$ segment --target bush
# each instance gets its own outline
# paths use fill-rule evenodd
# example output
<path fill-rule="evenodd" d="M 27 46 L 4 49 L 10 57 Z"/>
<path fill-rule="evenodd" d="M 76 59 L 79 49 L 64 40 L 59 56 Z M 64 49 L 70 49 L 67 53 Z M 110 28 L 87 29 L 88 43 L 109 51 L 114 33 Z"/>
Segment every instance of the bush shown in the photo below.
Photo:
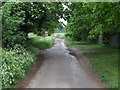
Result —
<path fill-rule="evenodd" d="M 19 30 L 19 28 L 20 24 L 24 22 L 24 11 L 19 9 L 20 5 L 21 4 L 15 3 L 5 3 L 5 4 L 2 8 L 1 6 L 2 10 L 2 14 L 1 12 L 2 20 L 2 46 L 5 47 L 12 47 L 16 44 L 20 44 L 24 45 L 27 38 L 26 33 L 23 32 Z M 11 13 L 15 10 L 12 11 L 12 9 L 16 9 L 15 13 Z"/>
<path fill-rule="evenodd" d="M 32 45 L 35 47 L 39 48 L 41 50 L 45 49 L 52 46 L 54 43 L 53 38 L 49 36 L 47 37 L 38 36 L 34 34 L 29 34 L 29 38 Z"/>
<path fill-rule="evenodd" d="M 26 72 L 31 65 L 35 60 L 34 54 L 29 52 L 20 45 L 15 45 L 13 49 L 7 50 L 8 49 L 3 49 L 2 56 L 2 83 L 3 87 L 7 87 L 7 88 L 16 84 L 23 78 Z"/>
<path fill-rule="evenodd" d="M 52 37 L 43 37 L 35 35 L 30 35 L 29 37 L 30 41 L 28 41 L 28 44 L 29 46 L 25 48 L 21 45 L 17 44 L 14 45 L 14 47 L 4 48 L 2 52 L 2 66 L 0 68 L 2 72 L 1 75 L 2 73 L 2 82 L 3 88 L 14 87 L 14 85 L 15 85 L 23 79 L 26 73 L 33 63 L 35 62 L 36 58 L 36 53 L 37 55 L 36 51 L 39 49 L 37 48 L 41 49 L 45 49 L 53 45 L 53 41 Z M 1 51 L 1 47 L 0 49 Z"/>

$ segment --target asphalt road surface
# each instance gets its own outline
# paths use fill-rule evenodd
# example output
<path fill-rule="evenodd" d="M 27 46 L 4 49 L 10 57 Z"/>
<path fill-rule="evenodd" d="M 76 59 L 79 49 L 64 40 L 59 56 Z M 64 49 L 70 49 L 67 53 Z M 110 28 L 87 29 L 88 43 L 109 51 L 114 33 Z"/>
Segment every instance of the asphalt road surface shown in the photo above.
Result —
<path fill-rule="evenodd" d="M 43 64 L 36 74 L 31 80 L 27 88 L 102 88 L 102 86 L 98 83 L 100 82 L 95 82 L 87 73 L 80 65 L 78 62 L 78 61 L 74 56 L 70 55 L 68 51 L 66 45 L 65 47 L 64 40 L 62 39 L 56 39 L 55 42 L 56 44 L 51 48 L 44 51 L 45 59 L 44 63 Z"/>

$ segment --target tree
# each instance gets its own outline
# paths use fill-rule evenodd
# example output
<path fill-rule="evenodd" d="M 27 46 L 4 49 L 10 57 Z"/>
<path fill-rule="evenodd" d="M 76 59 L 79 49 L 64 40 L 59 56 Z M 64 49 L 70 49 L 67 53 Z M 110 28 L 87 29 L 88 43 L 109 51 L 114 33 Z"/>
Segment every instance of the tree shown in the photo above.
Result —
<path fill-rule="evenodd" d="M 70 5 L 67 6 L 70 8 L 71 16 L 72 17 L 68 18 L 69 23 L 67 27 L 68 28 L 67 31 L 69 33 L 71 33 L 71 37 L 74 39 L 80 40 L 84 40 L 84 41 L 88 39 L 95 39 L 100 35 L 102 34 L 104 38 L 105 41 L 105 37 L 108 41 L 110 35 L 116 34 L 119 33 L 120 27 L 120 22 L 118 22 L 118 21 L 120 17 L 118 16 L 120 13 L 119 8 L 120 10 L 120 3 L 114 2 L 110 2 L 104 3 L 106 2 L 97 3 L 93 2 L 91 3 L 73 3 Z M 105 42 L 107 43 L 106 40 Z"/>
<path fill-rule="evenodd" d="M 20 44 L 22 44 L 26 42 L 28 33 L 31 32 L 33 32 L 42 35 L 43 30 L 49 30 L 50 35 L 56 27 L 60 27 L 58 20 L 63 17 L 63 8 L 62 3 L 53 3 L 31 2 L 6 2 L 2 7 L 3 12 L 2 14 L 3 20 L 2 24 L 3 22 L 3 46 L 7 47 L 8 46 L 12 46 L 17 43 Z"/>

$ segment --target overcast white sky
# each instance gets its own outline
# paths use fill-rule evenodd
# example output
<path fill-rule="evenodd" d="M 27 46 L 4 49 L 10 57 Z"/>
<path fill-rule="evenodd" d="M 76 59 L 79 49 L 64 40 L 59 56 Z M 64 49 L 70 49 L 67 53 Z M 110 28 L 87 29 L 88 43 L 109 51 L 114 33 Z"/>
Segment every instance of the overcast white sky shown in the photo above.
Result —
<path fill-rule="evenodd" d="M 64 23 L 64 25 L 67 25 L 67 21 L 66 21 L 62 18 L 60 18 L 59 21 L 60 22 Z M 62 4 L 64 8 L 64 10 L 69 8 L 65 5 L 63 4 Z"/>
<path fill-rule="evenodd" d="M 61 19 L 60 17 L 59 22 L 65 23 L 63 24 L 67 25 L 67 21 L 66 21 L 62 18 Z"/>

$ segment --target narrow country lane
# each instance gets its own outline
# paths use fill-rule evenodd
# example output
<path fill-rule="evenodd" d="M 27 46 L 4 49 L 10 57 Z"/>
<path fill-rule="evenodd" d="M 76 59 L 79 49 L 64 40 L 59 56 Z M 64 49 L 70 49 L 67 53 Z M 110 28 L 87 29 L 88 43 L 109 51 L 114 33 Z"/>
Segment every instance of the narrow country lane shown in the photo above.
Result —
<path fill-rule="evenodd" d="M 99 82 L 95 82 L 84 70 L 80 65 L 78 62 L 78 61 L 74 56 L 70 55 L 68 51 L 67 52 L 67 47 L 65 46 L 64 41 L 63 39 L 57 39 L 55 40 L 56 44 L 53 47 L 44 51 L 45 59 L 45 60 L 42 66 L 38 71 L 34 77 L 32 79 L 27 87 L 28 88 L 102 88 L 102 85 L 99 84 Z"/>

